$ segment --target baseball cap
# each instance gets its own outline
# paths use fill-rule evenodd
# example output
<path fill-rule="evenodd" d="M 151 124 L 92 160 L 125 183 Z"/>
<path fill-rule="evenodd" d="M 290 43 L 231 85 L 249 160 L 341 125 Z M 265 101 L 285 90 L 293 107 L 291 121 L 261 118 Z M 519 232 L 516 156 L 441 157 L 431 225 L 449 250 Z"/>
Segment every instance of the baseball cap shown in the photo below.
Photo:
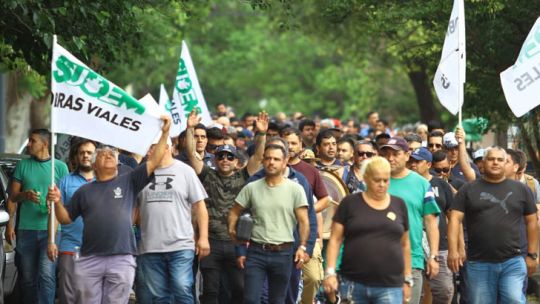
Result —
<path fill-rule="evenodd" d="M 380 149 L 388 147 L 394 150 L 398 150 L 407 151 L 409 150 L 409 146 L 407 142 L 404 138 L 400 137 L 391 137 L 386 144 L 382 145 Z"/>
<path fill-rule="evenodd" d="M 485 154 L 485 149 L 481 148 L 477 150 L 473 153 L 473 159 L 476 160 L 480 158 L 483 158 Z"/>
<path fill-rule="evenodd" d="M 449 132 L 443 135 L 443 143 L 445 147 L 449 148 L 453 148 L 459 145 L 458 144 L 458 143 L 454 133 L 453 132 Z"/>
<path fill-rule="evenodd" d="M 238 157 L 237 154 L 236 148 L 234 146 L 226 144 L 227 145 L 222 145 L 218 146 L 215 152 L 216 156 L 217 155 L 224 152 L 230 153 L 236 157 Z"/>
<path fill-rule="evenodd" d="M 432 155 L 428 149 L 424 147 L 420 147 L 412 152 L 411 157 L 416 160 L 424 160 L 428 162 L 432 162 L 433 158 Z"/>

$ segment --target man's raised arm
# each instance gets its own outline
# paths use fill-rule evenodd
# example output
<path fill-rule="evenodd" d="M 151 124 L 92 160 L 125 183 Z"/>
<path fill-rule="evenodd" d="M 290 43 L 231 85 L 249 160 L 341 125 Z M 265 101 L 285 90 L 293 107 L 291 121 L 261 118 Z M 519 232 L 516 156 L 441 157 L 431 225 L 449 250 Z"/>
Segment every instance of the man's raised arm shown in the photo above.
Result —
<path fill-rule="evenodd" d="M 187 155 L 190 162 L 190 164 L 195 171 L 198 176 L 201 173 L 204 166 L 203 160 L 196 151 L 194 135 L 194 129 L 196 125 L 200 122 L 201 118 L 197 114 L 195 109 L 188 116 L 186 133 L 186 137 L 185 139 Z"/>
<path fill-rule="evenodd" d="M 257 118 L 255 128 L 255 152 L 249 159 L 247 165 L 247 171 L 250 176 L 256 173 L 260 166 L 263 159 L 264 150 L 266 141 L 266 133 L 268 129 L 269 122 L 268 113 L 264 112 L 260 112 Z"/>
<path fill-rule="evenodd" d="M 171 120 L 169 116 L 164 115 L 160 117 L 163 122 L 160 138 L 154 152 L 149 158 L 146 164 L 148 177 L 152 174 L 157 167 L 161 161 L 165 153 L 167 145 L 167 140 L 169 136 L 169 132 L 171 124 Z"/>

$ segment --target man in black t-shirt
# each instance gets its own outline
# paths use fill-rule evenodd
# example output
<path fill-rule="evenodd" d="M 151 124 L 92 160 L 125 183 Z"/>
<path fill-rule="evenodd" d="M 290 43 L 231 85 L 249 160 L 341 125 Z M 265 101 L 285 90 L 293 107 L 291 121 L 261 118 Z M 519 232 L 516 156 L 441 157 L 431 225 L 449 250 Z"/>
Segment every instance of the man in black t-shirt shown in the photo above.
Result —
<path fill-rule="evenodd" d="M 430 174 L 430 170 L 432 162 L 432 155 L 426 147 L 420 147 L 412 152 L 411 156 L 408 163 L 408 167 L 419 174 L 430 182 L 438 206 L 441 211 L 439 218 L 439 252 L 436 260 L 439 264 L 439 273 L 432 279 L 427 278 L 429 281 L 429 285 L 431 290 L 433 303 L 449 303 L 453 296 L 454 291 L 453 282 L 453 276 L 446 263 L 448 253 L 447 230 L 447 214 L 453 200 L 453 195 L 450 185 L 442 179 L 434 176 Z"/>
<path fill-rule="evenodd" d="M 524 184 L 505 178 L 505 167 L 507 155 L 504 149 L 498 147 L 488 148 L 484 157 L 484 174 L 482 178 L 466 184 L 459 190 L 451 207 L 450 219 L 448 229 L 448 244 L 449 248 L 448 265 L 453 272 L 457 272 L 464 261 L 458 252 L 458 240 L 459 226 L 465 215 L 468 239 L 467 258 L 467 287 L 468 303 L 525 303 L 526 299 L 522 291 L 527 273 L 531 274 L 536 271 L 537 244 L 536 206 L 532 194 Z M 526 226 L 528 247 L 526 257 L 522 256 L 520 228 L 524 220 Z"/>

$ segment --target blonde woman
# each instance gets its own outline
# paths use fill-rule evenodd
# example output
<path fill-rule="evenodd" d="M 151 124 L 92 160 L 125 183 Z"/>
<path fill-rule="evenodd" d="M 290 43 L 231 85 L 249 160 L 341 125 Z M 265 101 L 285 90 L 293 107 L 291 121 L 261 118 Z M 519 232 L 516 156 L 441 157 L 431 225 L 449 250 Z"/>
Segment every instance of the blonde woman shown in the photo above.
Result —
<path fill-rule="evenodd" d="M 387 160 L 381 157 L 374 157 L 364 162 L 362 170 L 364 181 L 367 187 L 365 192 L 352 194 L 344 198 L 340 204 L 333 218 L 331 234 L 327 250 L 327 268 L 325 272 L 324 287 L 325 291 L 331 300 L 335 299 L 335 294 L 338 290 L 342 299 L 347 299 L 356 303 L 393 303 L 409 302 L 412 284 L 410 244 L 408 233 L 409 226 L 406 206 L 403 200 L 387 193 L 390 180 L 390 165 Z M 338 252 L 343 241 L 344 243 L 343 259 L 339 273 L 339 280 L 335 268 Z"/>

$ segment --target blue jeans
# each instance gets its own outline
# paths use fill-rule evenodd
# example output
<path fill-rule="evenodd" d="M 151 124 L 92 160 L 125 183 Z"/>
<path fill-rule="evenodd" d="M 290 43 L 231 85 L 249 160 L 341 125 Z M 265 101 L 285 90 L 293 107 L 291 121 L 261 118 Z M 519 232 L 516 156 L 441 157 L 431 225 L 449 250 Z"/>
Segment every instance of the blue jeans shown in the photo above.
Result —
<path fill-rule="evenodd" d="M 522 256 L 517 256 L 500 263 L 492 263 L 472 261 L 467 261 L 466 265 L 467 271 L 467 298 L 468 302 L 473 304 L 480 303 L 526 303 L 526 298 L 522 291 L 524 282 L 527 275 L 526 263 Z"/>
<path fill-rule="evenodd" d="M 162 303 L 194 303 L 194 299 L 192 289 L 194 282 L 192 271 L 192 267 L 195 254 L 194 250 L 181 250 L 172 252 L 160 253 L 149 253 L 140 255 L 137 260 L 142 268 L 144 275 L 144 279 L 149 289 L 153 296 L 153 303 L 159 304 Z"/>
<path fill-rule="evenodd" d="M 403 303 L 403 287 L 370 287 L 358 282 L 350 281 L 340 276 L 340 283 L 339 290 L 342 301 L 346 299 L 352 302 L 360 304 L 364 303 L 379 304 L 386 304 Z"/>
<path fill-rule="evenodd" d="M 146 281 L 145 274 L 143 270 L 140 266 L 141 262 L 140 261 L 140 257 L 138 257 L 137 260 L 139 267 L 136 268 L 135 278 L 135 282 L 134 287 L 137 301 L 140 303 L 152 303 L 152 294 L 149 289 L 148 287 L 148 283 Z"/>
<path fill-rule="evenodd" d="M 268 298 L 269 303 L 284 303 L 289 282 L 293 260 L 293 247 L 280 251 L 274 252 L 266 251 L 253 243 L 248 249 L 246 258 L 244 284 L 244 303 L 249 304 L 260 303 L 263 286 L 266 277 L 268 280 Z"/>
<path fill-rule="evenodd" d="M 56 262 L 51 262 L 47 256 L 48 238 L 47 231 L 35 230 L 18 230 L 17 234 L 16 255 L 16 263 L 20 277 L 22 303 L 34 304 L 53 303 L 55 298 L 56 279 L 55 274 L 56 266 Z M 57 244 L 61 233 L 57 233 Z"/>

